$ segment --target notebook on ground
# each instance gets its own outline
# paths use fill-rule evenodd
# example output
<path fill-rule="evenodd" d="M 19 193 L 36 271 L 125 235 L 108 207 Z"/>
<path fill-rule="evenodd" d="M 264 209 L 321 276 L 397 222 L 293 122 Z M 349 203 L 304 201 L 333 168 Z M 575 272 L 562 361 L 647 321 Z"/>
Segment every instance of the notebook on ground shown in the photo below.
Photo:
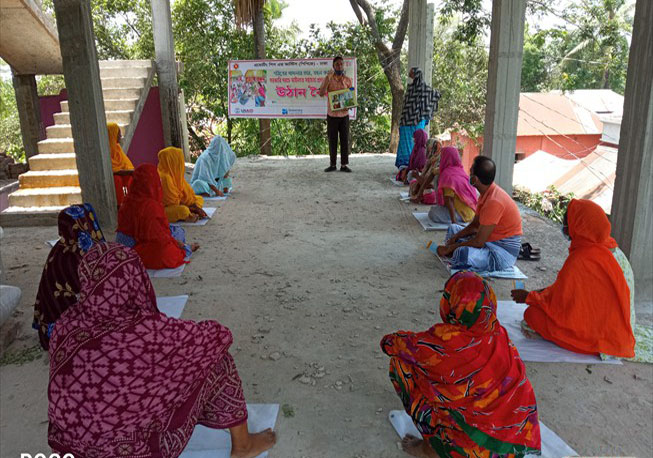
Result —
<path fill-rule="evenodd" d="M 541 449 L 542 453 L 540 458 L 559 458 L 571 456 L 578 456 L 578 453 L 562 440 L 559 436 L 540 421 Z M 389 420 L 395 430 L 402 439 L 407 434 L 420 438 L 422 437 L 411 419 L 405 411 L 401 410 L 392 410 L 389 414 Z M 525 455 L 528 457 L 533 457 L 536 455 Z"/>
<path fill-rule="evenodd" d="M 528 339 L 521 331 L 521 323 L 527 304 L 518 304 L 513 301 L 498 301 L 498 306 L 497 317 L 502 326 L 506 329 L 510 338 L 516 347 L 523 361 L 540 362 L 560 362 L 590 364 L 622 364 L 621 360 L 601 360 L 598 356 L 581 354 L 566 350 L 549 341 L 540 338 L 536 339 Z"/>
<path fill-rule="evenodd" d="M 179 458 L 230 458 L 231 445 L 230 434 L 225 430 L 218 430 L 205 427 L 201 425 L 197 425 L 186 447 Z M 247 422 L 249 431 L 254 433 L 262 431 L 268 428 L 274 429 L 279 409 L 279 404 L 247 404 L 248 418 Z M 265 458 L 269 454 L 265 452 L 256 458 Z"/>
<path fill-rule="evenodd" d="M 428 212 L 413 212 L 413 215 L 421 225 L 425 231 L 435 231 L 442 230 L 446 231 L 450 224 L 442 223 L 436 223 L 432 221 L 428 216 Z"/>
<path fill-rule="evenodd" d="M 182 221 L 182 222 L 173 223 L 173 225 L 186 226 L 202 226 L 208 223 L 208 222 L 212 217 L 218 208 L 214 207 L 208 207 L 203 209 L 206 213 L 207 214 L 207 218 L 205 218 L 193 223 L 189 222 Z"/>
<path fill-rule="evenodd" d="M 528 277 L 515 265 L 509 269 L 500 271 L 476 271 L 480 276 L 485 277 L 503 279 L 527 279 Z M 455 269 L 451 267 L 447 259 L 444 259 L 437 255 L 437 243 L 430 243 L 429 250 L 436 255 L 443 265 L 451 275 L 458 272 L 463 269 Z"/>
<path fill-rule="evenodd" d="M 390 181 L 396 186 L 403 186 L 405 185 L 402 181 L 398 181 L 394 178 L 396 177 L 389 177 Z"/>
<path fill-rule="evenodd" d="M 157 307 L 159 311 L 165 314 L 170 317 L 175 318 L 180 318 L 183 312 L 185 306 L 189 297 L 188 295 L 181 295 L 177 296 L 172 296 L 156 297 Z"/>

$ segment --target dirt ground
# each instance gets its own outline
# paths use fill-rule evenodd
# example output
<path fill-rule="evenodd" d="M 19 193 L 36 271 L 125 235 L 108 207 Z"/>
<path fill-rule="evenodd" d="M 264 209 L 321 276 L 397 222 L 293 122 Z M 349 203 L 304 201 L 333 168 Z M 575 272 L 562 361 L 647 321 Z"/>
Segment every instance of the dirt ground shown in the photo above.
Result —
<path fill-rule="evenodd" d="M 388 155 L 355 155 L 350 162 L 354 173 L 322 173 L 328 158 L 283 159 L 241 158 L 234 169 L 234 196 L 219 205 L 215 218 L 205 226 L 188 228 L 187 238 L 202 245 L 180 278 L 153 280 L 157 295 L 191 294 L 182 318 L 195 320 L 215 319 L 231 328 L 235 339 L 232 349 L 249 402 L 286 405 L 277 421 L 278 442 L 270 457 L 401 457 L 397 437 L 387 419 L 388 410 L 402 408 L 387 376 L 388 358 L 378 349 L 381 336 L 399 329 L 424 330 L 437 321 L 436 309 L 447 273 L 424 245 L 431 239 L 439 243 L 444 234 L 423 231 L 410 214 L 417 206 L 398 201 L 399 189 L 389 182 L 394 158 Z M 650 456 L 653 449 L 653 366 L 626 362 L 623 366 L 525 363 L 536 392 L 541 420 L 582 455 Z M 0 457 L 19 457 L 21 453 L 47 452 L 47 354 L 22 364 L 6 364 L 0 368 Z M 18 338 L 7 351 L 10 355 L 27 355 L 26 349 L 37 345 L 37 335 L 30 329 L 33 301 L 48 249 L 43 242 L 56 237 L 56 227 L 43 228 L 6 228 L 1 250 L 8 283 L 23 288 L 23 298 L 16 314 L 4 328 L 19 325 Z M 551 284 L 567 253 L 559 227 L 530 214 L 524 214 L 525 238 L 543 249 L 543 260 L 538 263 L 519 262 L 529 278 L 526 285 L 530 290 Z M 499 299 L 508 299 L 512 281 L 493 281 Z"/>

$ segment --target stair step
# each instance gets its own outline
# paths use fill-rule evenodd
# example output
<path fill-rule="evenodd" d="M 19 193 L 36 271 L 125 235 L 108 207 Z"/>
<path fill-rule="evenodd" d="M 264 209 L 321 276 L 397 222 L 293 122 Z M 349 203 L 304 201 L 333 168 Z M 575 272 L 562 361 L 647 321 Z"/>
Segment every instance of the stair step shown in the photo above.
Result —
<path fill-rule="evenodd" d="M 10 207 L 22 207 L 28 210 L 39 210 L 43 207 L 65 207 L 71 205 L 82 203 L 81 189 L 77 186 L 65 186 L 63 187 L 35 188 L 27 189 L 20 189 L 8 196 Z"/>
<path fill-rule="evenodd" d="M 98 62 L 100 70 L 111 68 L 148 67 L 151 67 L 153 63 L 151 60 L 102 60 Z"/>
<path fill-rule="evenodd" d="M 58 216 L 61 210 L 67 206 L 48 206 L 46 207 L 8 207 L 0 213 L 0 226 L 5 227 L 22 227 L 49 226 L 56 226 L 58 221 Z"/>
<path fill-rule="evenodd" d="M 124 88 L 143 87 L 145 84 L 146 78 L 119 77 L 110 77 L 106 78 L 102 77 L 101 82 L 103 89 L 118 88 Z"/>
<path fill-rule="evenodd" d="M 52 138 L 44 140 L 38 142 L 38 148 L 39 154 L 65 154 L 70 153 L 74 154 L 74 142 L 72 138 Z"/>
<path fill-rule="evenodd" d="M 128 125 L 131 121 L 133 112 L 133 110 L 112 110 L 105 113 L 107 122 L 115 122 L 115 123 Z M 54 115 L 55 125 L 63 125 L 70 124 L 70 114 L 67 112 L 62 112 L 60 113 L 55 113 Z"/>
<path fill-rule="evenodd" d="M 38 154 L 29 158 L 30 170 L 35 171 L 62 170 L 69 170 L 76 169 L 76 157 L 74 153 L 57 153 L 53 154 Z"/>
<path fill-rule="evenodd" d="M 142 90 L 142 86 L 138 87 L 120 88 L 109 88 L 103 89 L 103 99 L 130 99 L 139 98 Z"/>
<path fill-rule="evenodd" d="M 127 110 L 132 111 L 134 110 L 139 99 L 137 98 L 115 99 L 109 99 L 105 97 L 104 102 L 105 110 L 110 111 L 116 111 Z M 69 113 L 69 108 L 68 101 L 61 101 L 61 113 Z"/>
<path fill-rule="evenodd" d="M 50 126 L 46 128 L 46 136 L 50 139 L 61 139 L 68 138 L 72 140 L 72 129 L 70 124 L 62 124 Z M 124 123 L 118 123 L 121 130 L 122 135 L 124 135 L 128 124 Z"/>
<path fill-rule="evenodd" d="M 75 169 L 64 169 L 62 170 L 29 171 L 19 176 L 19 181 L 20 189 L 23 190 L 30 188 L 42 188 L 65 187 L 79 187 L 78 171 Z"/>
<path fill-rule="evenodd" d="M 100 68 L 100 78 L 118 78 L 122 77 L 137 78 L 147 78 L 151 70 L 151 66 L 140 66 L 136 67 L 127 67 L 105 68 Z"/>

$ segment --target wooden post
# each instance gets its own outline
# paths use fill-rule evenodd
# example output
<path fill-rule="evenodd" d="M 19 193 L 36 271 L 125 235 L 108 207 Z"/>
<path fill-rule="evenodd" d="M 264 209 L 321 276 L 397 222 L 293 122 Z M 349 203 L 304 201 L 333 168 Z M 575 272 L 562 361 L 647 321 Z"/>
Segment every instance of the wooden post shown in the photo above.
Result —
<path fill-rule="evenodd" d="M 44 127 L 41 120 L 39 103 L 35 75 L 17 75 L 12 67 L 12 77 L 19 116 L 22 140 L 26 155 L 26 159 L 38 154 L 38 142 L 45 137 Z"/>
<path fill-rule="evenodd" d="M 65 82 L 68 93 L 68 100 L 77 166 L 83 201 L 92 204 L 104 229 L 108 231 L 114 230 L 117 224 L 117 204 L 111 164 L 104 105 L 95 45 L 90 3 L 86 0 L 54 0 Z"/>
<path fill-rule="evenodd" d="M 484 135 L 483 155 L 491 157 L 495 163 L 497 170 L 495 182 L 511 195 L 515 155 L 523 47 L 525 4 L 524 0 L 493 0 L 491 29 L 491 33 Z"/>
<path fill-rule="evenodd" d="M 636 7 L 629 59 L 615 183 L 611 212 L 612 232 L 620 247 L 629 258 L 635 277 L 635 292 L 640 312 L 643 304 L 646 312 L 651 313 L 651 303 L 653 295 L 653 215 L 653 160 L 653 69 L 653 1 L 638 1 Z"/>
<path fill-rule="evenodd" d="M 151 0 L 153 32 L 161 109 L 165 145 L 183 148 L 182 130 L 178 97 L 179 93 L 177 78 L 177 70 L 169 0 Z"/>

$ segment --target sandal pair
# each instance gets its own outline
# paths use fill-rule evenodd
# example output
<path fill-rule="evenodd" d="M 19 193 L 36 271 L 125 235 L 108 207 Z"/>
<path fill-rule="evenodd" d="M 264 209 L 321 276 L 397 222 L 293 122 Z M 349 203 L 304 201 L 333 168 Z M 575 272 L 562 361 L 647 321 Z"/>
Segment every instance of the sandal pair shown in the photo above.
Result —
<path fill-rule="evenodd" d="M 520 250 L 519 254 L 518 259 L 522 260 L 537 261 L 541 260 L 541 250 L 538 248 L 533 248 L 530 243 L 527 242 L 522 244 Z"/>

